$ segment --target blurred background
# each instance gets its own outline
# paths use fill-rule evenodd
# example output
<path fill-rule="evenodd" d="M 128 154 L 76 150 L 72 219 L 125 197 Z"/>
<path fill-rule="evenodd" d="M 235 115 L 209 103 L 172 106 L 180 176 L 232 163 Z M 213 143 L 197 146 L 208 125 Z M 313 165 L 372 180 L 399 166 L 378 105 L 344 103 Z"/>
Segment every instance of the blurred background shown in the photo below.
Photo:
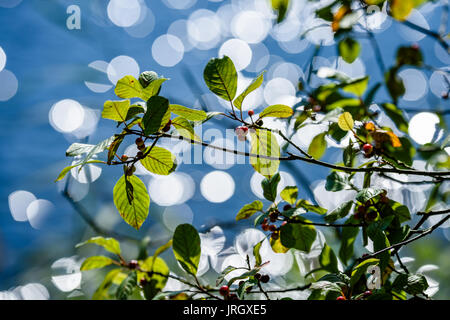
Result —
<path fill-rule="evenodd" d="M 118 79 L 129 74 L 138 77 L 141 71 L 152 70 L 170 79 L 163 86 L 161 93 L 173 103 L 215 111 L 224 111 L 229 107 L 209 92 L 203 80 L 203 69 L 210 58 L 228 54 L 239 72 L 239 92 L 260 72 L 266 70 L 264 84 L 246 99 L 243 110 L 253 109 L 258 113 L 265 106 L 278 103 L 294 106 L 303 98 L 296 95 L 298 79 L 303 79 L 310 68 L 333 67 L 354 78 L 370 74 L 370 85 L 382 80 L 369 39 L 361 37 L 362 54 L 354 63 L 348 64 L 338 58 L 331 28 L 313 16 L 315 9 L 333 1 L 293 0 L 285 22 L 275 26 L 276 17 L 267 0 L 110 0 L 0 0 L 0 143 L 2 164 L 0 170 L 0 298 L 89 298 L 102 279 L 96 273 L 79 273 L 79 263 L 93 248 L 75 249 L 76 244 L 94 235 L 114 236 L 120 239 L 127 258 L 136 258 L 142 238 L 150 237 L 150 248 L 164 244 L 179 223 L 193 223 L 210 243 L 203 260 L 204 273 L 220 269 L 228 252 L 240 252 L 235 236 L 252 238 L 252 221 L 233 223 L 235 215 L 243 205 L 262 197 L 261 176 L 248 164 L 237 164 L 234 157 L 178 142 L 164 141 L 163 145 L 183 160 L 197 152 L 204 156 L 201 164 L 181 163 L 175 173 L 169 176 L 155 176 L 138 167 L 137 173 L 148 187 L 151 199 L 149 218 L 138 232 L 122 221 L 112 202 L 112 188 L 122 173 L 120 168 L 91 165 L 79 173 L 74 170 L 62 181 L 54 183 L 59 172 L 74 160 L 65 158 L 65 150 L 73 142 L 96 143 L 114 134 L 115 123 L 99 118 L 105 100 L 115 100 L 114 87 Z M 399 104 L 407 113 L 410 124 L 409 134 L 416 146 L 441 141 L 449 134 L 445 128 L 450 104 L 440 96 L 447 88 L 443 73 L 433 69 L 404 68 L 400 74 L 407 90 Z M 436 41 L 393 20 L 381 12 L 374 13 L 368 21 L 361 19 L 361 25 L 372 30 L 380 46 L 385 65 L 393 65 L 397 46 L 417 43 L 423 51 L 427 65 L 449 70 L 450 56 Z M 426 240 L 418 241 L 400 252 L 412 269 L 426 273 L 435 298 L 450 298 L 450 231 L 448 222 Z M 327 192 L 323 186 L 329 170 L 302 163 L 281 164 L 282 186 L 299 185 L 300 197 L 331 209 L 354 195 L 353 191 Z M 423 210 L 433 185 L 404 185 L 380 178 L 377 183 L 389 189 L 389 197 L 407 205 L 412 212 Z M 409 17 L 410 21 L 428 30 L 439 29 L 445 1 L 424 4 Z M 293 137 L 301 147 L 307 147 L 314 136 L 325 128 L 321 126 L 306 126 Z M 341 148 L 346 146 L 345 138 L 340 145 L 331 139 L 324 160 L 332 163 L 341 161 Z M 204 132 L 212 128 L 222 131 L 235 128 L 233 123 L 221 120 L 209 122 L 201 128 Z M 136 152 L 131 140 L 121 146 L 119 153 L 132 154 Z M 286 131 L 290 130 L 283 121 L 273 120 L 264 124 Z M 214 140 L 216 145 L 231 146 L 235 144 L 224 135 Z M 299 259 L 295 257 L 283 260 L 289 270 Z M 386 91 L 380 90 L 375 100 L 382 101 L 389 99 Z M 325 238 L 332 243 L 336 235 L 323 229 Z M 312 75 L 311 83 L 316 87 L 324 81 Z M 413 166 L 424 169 L 426 163 L 418 158 Z M 379 122 L 392 125 L 384 114 L 380 113 Z M 310 61 L 318 44 L 322 44 L 319 55 Z M 447 114 L 441 118 L 436 115 L 437 110 Z M 449 204 L 438 203 L 436 207 L 445 208 Z M 275 273 L 285 268 L 280 264 Z"/>

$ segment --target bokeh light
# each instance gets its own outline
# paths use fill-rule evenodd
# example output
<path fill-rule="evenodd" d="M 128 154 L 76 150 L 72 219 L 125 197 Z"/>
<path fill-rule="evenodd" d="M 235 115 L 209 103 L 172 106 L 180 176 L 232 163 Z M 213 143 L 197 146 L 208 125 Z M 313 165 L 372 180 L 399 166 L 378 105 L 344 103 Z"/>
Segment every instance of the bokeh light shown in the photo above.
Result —
<path fill-rule="evenodd" d="M 202 194 L 205 199 L 211 202 L 216 203 L 220 203 L 224 202 L 228 200 L 233 196 L 235 189 L 235 183 L 233 177 L 229 174 L 223 171 L 213 171 L 204 176 L 200 184 L 200 189 Z"/>

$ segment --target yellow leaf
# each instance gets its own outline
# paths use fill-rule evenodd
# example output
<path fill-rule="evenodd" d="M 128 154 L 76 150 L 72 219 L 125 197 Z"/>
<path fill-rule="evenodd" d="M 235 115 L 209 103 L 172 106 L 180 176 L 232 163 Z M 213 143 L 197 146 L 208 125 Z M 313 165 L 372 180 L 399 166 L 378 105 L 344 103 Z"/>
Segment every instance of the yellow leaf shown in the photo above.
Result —
<path fill-rule="evenodd" d="M 398 136 L 391 132 L 387 132 L 387 133 L 389 136 L 391 140 L 392 146 L 395 147 L 401 147 L 402 145 L 399 138 L 398 137 Z"/>
<path fill-rule="evenodd" d="M 414 7 L 414 0 L 392 0 L 391 3 L 391 13 L 394 18 L 398 20 L 403 21 L 407 19 L 411 12 Z"/>
<path fill-rule="evenodd" d="M 375 131 L 376 128 L 374 124 L 375 123 L 369 122 L 365 124 L 365 129 L 370 132 Z"/>
<path fill-rule="evenodd" d="M 352 116 L 349 112 L 345 112 L 339 117 L 338 122 L 338 124 L 341 129 L 345 131 L 349 131 L 353 129 L 354 125 L 354 121 Z"/>

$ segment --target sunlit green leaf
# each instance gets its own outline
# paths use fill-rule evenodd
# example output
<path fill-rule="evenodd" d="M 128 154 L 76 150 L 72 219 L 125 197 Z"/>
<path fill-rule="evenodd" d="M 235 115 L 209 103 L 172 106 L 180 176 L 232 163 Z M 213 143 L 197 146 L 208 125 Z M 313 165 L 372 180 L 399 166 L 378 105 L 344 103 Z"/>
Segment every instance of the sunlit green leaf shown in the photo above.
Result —
<path fill-rule="evenodd" d="M 294 112 L 292 108 L 288 106 L 279 104 L 277 105 L 272 105 L 266 108 L 259 114 L 259 118 L 270 117 L 283 118 L 287 118 L 293 115 Z"/>
<path fill-rule="evenodd" d="M 109 100 L 104 103 L 104 107 L 101 115 L 102 115 L 103 118 L 117 121 L 122 122 L 126 120 L 127 114 L 130 107 L 130 102 L 129 100 L 117 101 L 109 101 Z"/>
<path fill-rule="evenodd" d="M 211 59 L 208 63 L 204 70 L 204 78 L 205 82 L 210 90 L 217 95 L 223 99 L 228 101 L 232 101 L 235 97 L 237 89 L 237 81 L 238 79 L 236 70 L 233 62 L 227 55 L 222 58 Z"/>
<path fill-rule="evenodd" d="M 173 249 L 175 257 L 182 267 L 186 271 L 191 274 L 196 275 L 201 253 L 200 243 L 200 239 L 199 235 L 197 231 L 194 227 L 189 224 L 180 224 L 176 229 L 173 238 Z"/>
<path fill-rule="evenodd" d="M 169 150 L 157 146 L 153 146 L 149 154 L 145 158 L 140 160 L 141 164 L 149 171 L 156 174 L 163 175 L 168 175 L 176 170 L 177 164 L 176 156 L 172 154 Z M 144 152 L 145 155 L 150 147 L 149 146 Z"/>
<path fill-rule="evenodd" d="M 88 258 L 82 263 L 82 264 L 80 268 L 81 271 L 83 271 L 101 268 L 113 264 L 114 261 L 110 258 L 105 256 L 93 256 Z"/>
<path fill-rule="evenodd" d="M 250 131 L 251 141 L 251 153 L 261 156 L 259 157 L 251 157 L 250 162 L 254 169 L 261 174 L 267 177 L 274 175 L 278 170 L 279 165 L 280 161 L 276 159 L 278 159 L 280 155 L 280 148 L 276 138 L 270 131 L 257 129 L 253 131 L 255 132 Z"/>
<path fill-rule="evenodd" d="M 287 186 L 281 191 L 280 195 L 282 199 L 291 204 L 293 204 L 296 202 L 298 195 L 298 188 L 295 186 Z"/>
<path fill-rule="evenodd" d="M 240 110 L 243 102 L 246 97 L 255 90 L 259 88 L 263 82 L 264 72 L 263 72 L 251 82 L 247 88 L 234 100 L 234 106 Z"/>
<path fill-rule="evenodd" d="M 83 242 L 76 245 L 77 248 L 84 245 L 89 244 L 95 244 L 102 247 L 106 250 L 112 253 L 119 255 L 121 254 L 120 244 L 119 243 L 116 239 L 112 238 L 106 238 L 99 236 L 91 238 L 88 240 Z"/>
<path fill-rule="evenodd" d="M 187 120 L 194 121 L 201 121 L 206 119 L 207 115 L 205 111 L 201 110 L 191 109 L 180 105 L 172 104 L 169 107 L 171 112 L 184 118 Z"/>
<path fill-rule="evenodd" d="M 113 195 L 114 203 L 120 214 L 125 221 L 135 229 L 139 229 L 147 217 L 150 204 L 150 199 L 145 185 L 137 176 L 124 176 L 119 179 L 114 188 Z M 132 198 L 130 202 L 130 188 L 126 186 L 131 186 Z"/>
<path fill-rule="evenodd" d="M 237 221 L 249 218 L 250 217 L 254 214 L 259 211 L 262 211 L 263 207 L 263 203 L 261 201 L 257 200 L 253 202 L 244 206 L 245 207 L 241 208 L 236 217 L 236 221 Z"/>

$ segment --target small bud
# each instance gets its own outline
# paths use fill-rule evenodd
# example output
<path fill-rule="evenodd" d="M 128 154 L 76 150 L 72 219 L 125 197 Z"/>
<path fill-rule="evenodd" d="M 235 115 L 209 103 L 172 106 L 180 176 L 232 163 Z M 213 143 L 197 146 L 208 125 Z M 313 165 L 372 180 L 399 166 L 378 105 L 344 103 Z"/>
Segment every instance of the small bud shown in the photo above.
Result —
<path fill-rule="evenodd" d="M 138 266 L 139 265 L 137 260 L 131 260 L 128 265 L 129 268 L 132 269 L 136 269 Z"/>
<path fill-rule="evenodd" d="M 263 120 L 259 119 L 256 123 L 256 125 L 261 126 L 264 124 Z"/>

